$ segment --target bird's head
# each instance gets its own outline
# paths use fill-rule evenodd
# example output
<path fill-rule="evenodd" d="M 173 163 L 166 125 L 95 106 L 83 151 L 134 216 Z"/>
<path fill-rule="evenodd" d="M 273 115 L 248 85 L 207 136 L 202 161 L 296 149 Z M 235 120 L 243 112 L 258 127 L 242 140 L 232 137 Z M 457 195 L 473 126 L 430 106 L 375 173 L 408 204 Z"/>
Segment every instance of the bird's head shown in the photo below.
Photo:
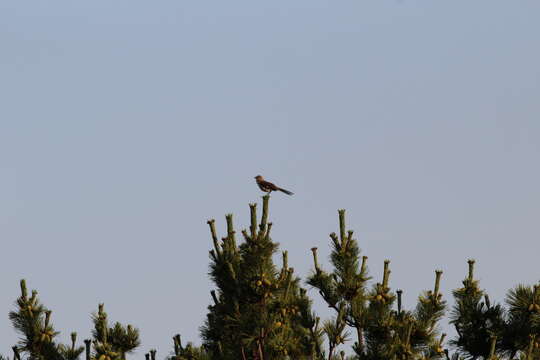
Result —
<path fill-rule="evenodd" d="M 258 182 L 259 181 L 263 180 L 263 177 L 260 175 L 256 175 L 258 176 L 255 176 L 255 178 Z"/>

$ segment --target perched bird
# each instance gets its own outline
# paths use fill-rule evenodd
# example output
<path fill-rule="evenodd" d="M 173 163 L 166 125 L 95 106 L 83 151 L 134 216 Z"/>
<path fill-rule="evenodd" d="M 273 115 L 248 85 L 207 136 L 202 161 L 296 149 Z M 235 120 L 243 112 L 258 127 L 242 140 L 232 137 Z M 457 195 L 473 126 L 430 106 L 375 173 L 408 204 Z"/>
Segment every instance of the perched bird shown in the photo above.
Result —
<path fill-rule="evenodd" d="M 268 193 L 269 194 L 273 191 L 279 191 L 283 192 L 288 195 L 293 195 L 293 193 L 285 189 L 281 188 L 270 182 L 264 180 L 264 179 L 261 175 L 257 175 L 255 178 L 257 184 L 261 190 Z"/>

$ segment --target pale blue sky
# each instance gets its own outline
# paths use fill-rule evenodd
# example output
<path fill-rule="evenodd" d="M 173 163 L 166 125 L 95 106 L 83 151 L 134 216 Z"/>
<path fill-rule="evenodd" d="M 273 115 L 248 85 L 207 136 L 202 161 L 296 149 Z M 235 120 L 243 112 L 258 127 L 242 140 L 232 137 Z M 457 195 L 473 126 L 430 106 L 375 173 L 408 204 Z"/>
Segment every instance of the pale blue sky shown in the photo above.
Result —
<path fill-rule="evenodd" d="M 444 269 L 442 287 L 447 297 L 466 275 L 466 259 L 476 257 L 481 284 L 498 300 L 517 282 L 532 283 L 539 280 L 540 146 L 540 5 L 539 1 L 408 1 L 186 1 L 4 1 L 0 3 L 0 236 L 2 247 L 0 309 L 0 353 L 8 354 L 16 336 L 6 316 L 18 294 L 19 279 L 24 277 L 53 311 L 54 324 L 66 340 L 73 329 L 86 338 L 91 328 L 90 313 L 103 301 L 112 321 L 130 322 L 141 329 L 143 344 L 137 357 L 157 346 L 159 359 L 171 350 L 171 337 L 179 331 L 185 340 L 198 340 L 198 328 L 203 322 L 212 287 L 206 275 L 211 244 L 205 220 L 214 216 L 223 231 L 223 214 L 234 211 L 239 228 L 247 224 L 249 203 L 261 199 L 252 177 L 260 173 L 296 193 L 293 197 L 274 195 L 270 206 L 275 238 L 290 253 L 290 263 L 303 278 L 312 267 L 310 248 L 317 245 L 326 265 L 329 252 L 328 233 L 337 229 L 337 208 L 347 208 L 350 227 L 355 230 L 374 276 L 380 278 L 384 258 L 392 259 L 392 286 L 405 289 L 405 306 L 411 306 L 420 290 L 433 287 L 434 268 Z M 323 317 L 328 314 L 315 291 L 311 292 Z"/>

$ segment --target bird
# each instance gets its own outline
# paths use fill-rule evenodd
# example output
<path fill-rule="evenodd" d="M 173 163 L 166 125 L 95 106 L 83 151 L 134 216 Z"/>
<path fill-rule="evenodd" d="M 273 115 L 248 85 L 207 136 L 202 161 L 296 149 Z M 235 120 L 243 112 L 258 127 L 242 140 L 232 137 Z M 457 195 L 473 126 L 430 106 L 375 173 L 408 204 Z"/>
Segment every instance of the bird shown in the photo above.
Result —
<path fill-rule="evenodd" d="M 273 191 L 280 191 L 288 195 L 293 195 L 293 193 L 292 192 L 285 189 L 281 188 L 270 182 L 264 180 L 263 176 L 259 175 L 258 174 L 255 178 L 257 184 L 259 188 L 263 191 L 268 193 L 269 194 Z"/>

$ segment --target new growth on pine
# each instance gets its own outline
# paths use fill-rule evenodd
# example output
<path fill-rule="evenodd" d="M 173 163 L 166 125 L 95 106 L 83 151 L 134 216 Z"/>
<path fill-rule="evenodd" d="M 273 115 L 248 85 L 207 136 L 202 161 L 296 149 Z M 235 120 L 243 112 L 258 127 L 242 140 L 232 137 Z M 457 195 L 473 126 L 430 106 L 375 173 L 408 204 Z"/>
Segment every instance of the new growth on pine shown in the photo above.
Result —
<path fill-rule="evenodd" d="M 317 322 L 311 309 L 311 302 L 304 289 L 300 286 L 300 279 L 294 275 L 294 269 L 288 265 L 287 251 L 283 252 L 281 269 L 275 266 L 272 256 L 278 251 L 278 244 L 272 241 L 271 235 L 272 223 L 268 221 L 269 214 L 268 209 L 270 196 L 266 195 L 263 199 L 262 216 L 257 218 L 257 204 L 250 204 L 251 223 L 249 229 L 241 231 L 243 242 L 238 246 L 231 213 L 226 216 L 227 231 L 225 236 L 219 241 L 214 220 L 208 221 L 214 246 L 210 253 L 210 276 L 216 287 L 216 291 L 212 291 L 213 304 L 209 306 L 209 311 L 206 322 L 202 329 L 204 344 L 212 359 L 252 359 L 256 360 L 277 359 L 313 359 L 320 350 L 322 341 Z"/>
<path fill-rule="evenodd" d="M 479 281 L 474 279 L 474 260 L 468 260 L 469 269 L 468 275 L 463 281 L 463 286 L 453 291 L 455 302 L 451 315 L 451 322 L 455 327 L 457 334 L 457 338 L 451 341 L 461 355 L 473 359 L 517 359 L 536 360 L 540 359 L 540 289 L 538 285 L 532 286 L 518 285 L 508 292 L 506 298 L 506 310 L 501 304 L 493 304 L 485 291 L 479 288 Z"/>
<path fill-rule="evenodd" d="M 33 290 L 29 297 L 25 279 L 20 281 L 21 295 L 16 301 L 16 309 L 8 314 L 15 330 L 20 336 L 20 342 L 12 348 L 14 360 L 78 360 L 84 351 L 86 354 L 86 360 L 126 360 L 126 355 L 134 351 L 140 345 L 139 330 L 129 325 L 125 327 L 117 322 L 113 327 L 109 327 L 103 303 L 99 305 L 98 313 L 92 316 L 94 327 L 92 340 L 88 339 L 84 340 L 85 346 L 77 346 L 77 332 L 71 332 L 71 345 L 62 344 L 55 341 L 60 332 L 55 331 L 51 319 L 52 311 L 46 308 L 39 300 L 37 291 Z"/>
<path fill-rule="evenodd" d="M 99 304 L 97 313 L 92 316 L 94 327 L 92 332 L 93 340 L 92 342 L 94 351 L 93 358 L 97 360 L 125 360 L 127 354 L 132 353 L 140 344 L 138 329 L 134 328 L 130 325 L 124 326 L 117 321 L 113 327 L 109 327 L 107 314 L 104 310 L 104 304 Z"/>
<path fill-rule="evenodd" d="M 34 289 L 29 297 L 25 279 L 20 282 L 21 295 L 16 301 L 16 310 L 9 312 L 9 317 L 15 330 L 20 336 L 20 340 L 18 344 L 12 347 L 14 360 L 21 360 L 25 357 L 30 360 L 77 360 L 85 348 L 76 345 L 77 339 L 77 335 L 75 332 L 71 333 L 71 344 L 67 345 L 59 343 L 55 340 L 59 333 L 55 330 L 52 323 L 52 311 L 46 308 L 39 300 L 37 291 Z"/>
<path fill-rule="evenodd" d="M 368 283 L 371 278 L 368 274 L 367 256 L 360 256 L 360 250 L 351 230 L 346 230 L 345 217 L 345 210 L 339 210 L 339 236 L 335 233 L 330 234 L 332 245 L 330 261 L 333 268 L 331 272 L 325 272 L 319 264 L 317 248 L 312 248 L 314 265 L 314 272 L 308 279 L 308 284 L 317 289 L 328 306 L 335 310 L 335 319 L 325 322 L 324 331 L 328 339 L 329 349 L 328 359 L 332 359 L 337 347 L 354 338 L 353 350 L 355 355 L 354 359 L 369 360 L 398 359 L 438 359 L 444 357 L 443 342 L 446 335 L 437 333 L 437 324 L 444 314 L 446 303 L 438 289 L 442 271 L 436 271 L 435 285 L 433 291 L 427 291 L 420 296 L 416 307 L 413 311 L 402 310 L 401 291 L 392 292 L 390 286 L 390 260 L 384 260 L 384 269 L 381 281 L 375 283 L 369 288 Z M 353 333 L 346 331 L 347 328 L 353 329 Z"/>

